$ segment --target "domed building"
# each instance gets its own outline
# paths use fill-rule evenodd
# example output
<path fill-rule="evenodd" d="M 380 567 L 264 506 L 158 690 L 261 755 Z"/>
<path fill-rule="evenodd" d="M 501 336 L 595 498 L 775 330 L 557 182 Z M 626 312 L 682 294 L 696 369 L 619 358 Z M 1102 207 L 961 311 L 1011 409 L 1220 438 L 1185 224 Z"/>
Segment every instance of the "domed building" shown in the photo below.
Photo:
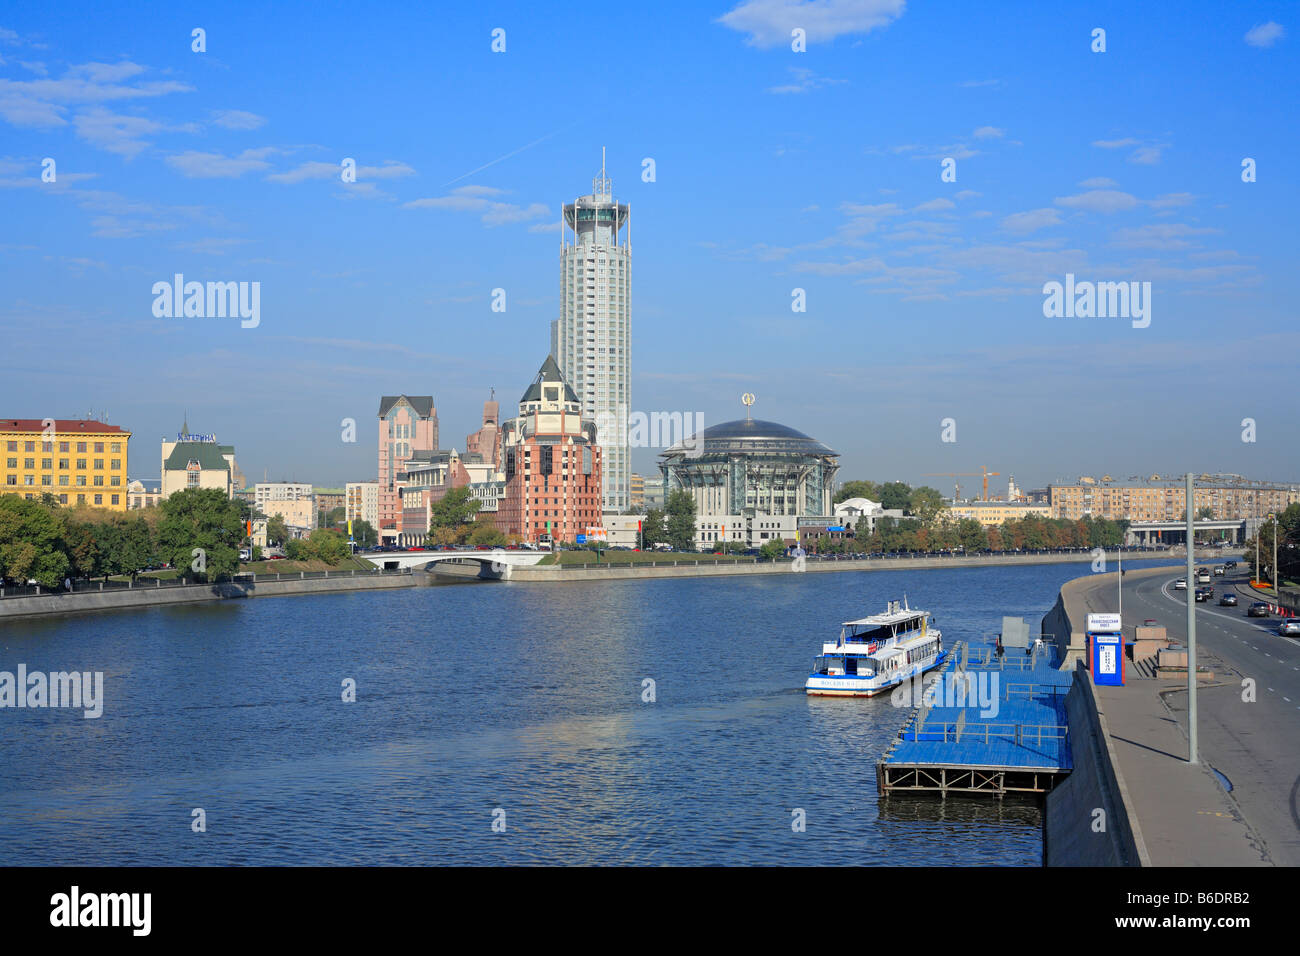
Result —
<path fill-rule="evenodd" d="M 706 546 L 722 540 L 758 546 L 774 538 L 794 539 L 800 517 L 831 516 L 833 479 L 838 470 L 838 453 L 816 439 L 781 423 L 748 418 L 711 426 L 664 451 L 660 457 L 660 468 L 664 478 L 665 497 L 677 489 L 688 491 L 696 500 L 699 543 Z"/>

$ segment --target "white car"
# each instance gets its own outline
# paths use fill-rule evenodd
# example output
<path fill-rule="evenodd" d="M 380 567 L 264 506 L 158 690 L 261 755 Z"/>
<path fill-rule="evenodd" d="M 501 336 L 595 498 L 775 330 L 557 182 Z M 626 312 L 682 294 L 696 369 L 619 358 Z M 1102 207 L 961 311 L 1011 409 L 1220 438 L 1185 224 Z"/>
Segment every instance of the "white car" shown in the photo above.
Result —
<path fill-rule="evenodd" d="M 1213 575 L 1218 576 L 1224 576 L 1226 573 L 1226 569 L 1222 566 L 1216 566 L 1213 570 Z"/>
<path fill-rule="evenodd" d="M 1187 582 L 1185 578 L 1178 578 L 1174 583 L 1173 587 L 1176 589 L 1187 590 Z"/>

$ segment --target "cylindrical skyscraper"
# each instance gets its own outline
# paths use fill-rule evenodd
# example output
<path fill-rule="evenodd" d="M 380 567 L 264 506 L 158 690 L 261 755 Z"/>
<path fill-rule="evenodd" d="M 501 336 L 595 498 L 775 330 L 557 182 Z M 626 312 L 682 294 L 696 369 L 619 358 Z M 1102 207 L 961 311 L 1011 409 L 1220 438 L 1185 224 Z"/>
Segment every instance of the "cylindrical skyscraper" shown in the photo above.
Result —
<path fill-rule="evenodd" d="M 551 351 L 566 381 L 581 399 L 583 417 L 605 425 L 598 429 L 597 440 L 602 447 L 603 467 L 602 494 L 604 511 L 621 512 L 629 507 L 630 467 L 627 440 L 627 420 L 630 408 L 630 206 L 614 202 L 602 152 L 602 168 L 593 181 L 592 193 L 564 205 L 561 235 L 561 316 L 551 324 Z"/>

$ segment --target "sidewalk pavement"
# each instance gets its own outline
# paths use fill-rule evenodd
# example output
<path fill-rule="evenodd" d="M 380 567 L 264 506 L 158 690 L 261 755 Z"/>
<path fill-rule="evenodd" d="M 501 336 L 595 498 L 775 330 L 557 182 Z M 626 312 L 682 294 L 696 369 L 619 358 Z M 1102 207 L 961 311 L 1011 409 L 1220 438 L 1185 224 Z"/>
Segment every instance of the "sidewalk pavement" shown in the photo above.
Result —
<path fill-rule="evenodd" d="M 1271 864 L 1233 802 L 1205 764 L 1192 765 L 1187 762 L 1188 742 L 1183 730 L 1159 696 L 1161 691 L 1185 689 L 1187 683 L 1153 679 L 1131 679 L 1125 686 L 1094 686 L 1098 707 L 1109 731 L 1111 749 L 1119 766 L 1115 767 L 1126 791 L 1125 799 L 1140 828 L 1140 836 L 1152 866 L 1266 866 Z M 1097 581 L 1097 587 L 1077 590 L 1066 599 L 1070 621 L 1084 621 L 1087 611 L 1106 611 L 1114 576 L 1098 575 L 1111 581 Z M 1130 571 L 1128 576 L 1169 573 L 1169 567 Z M 1213 692 L 1204 680 L 1200 692 Z"/>

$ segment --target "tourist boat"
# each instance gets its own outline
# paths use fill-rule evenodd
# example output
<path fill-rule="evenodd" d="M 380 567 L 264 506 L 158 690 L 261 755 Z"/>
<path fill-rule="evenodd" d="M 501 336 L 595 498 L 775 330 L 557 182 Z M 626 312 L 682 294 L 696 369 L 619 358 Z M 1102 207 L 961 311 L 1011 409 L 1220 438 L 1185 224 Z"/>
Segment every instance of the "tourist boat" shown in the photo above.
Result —
<path fill-rule="evenodd" d="M 942 663 L 945 657 L 941 630 L 931 626 L 929 612 L 910 609 L 905 600 L 889 602 L 886 612 L 856 620 L 844 622 L 838 641 L 825 643 L 805 684 L 807 694 L 823 696 L 870 696 L 885 691 Z"/>

